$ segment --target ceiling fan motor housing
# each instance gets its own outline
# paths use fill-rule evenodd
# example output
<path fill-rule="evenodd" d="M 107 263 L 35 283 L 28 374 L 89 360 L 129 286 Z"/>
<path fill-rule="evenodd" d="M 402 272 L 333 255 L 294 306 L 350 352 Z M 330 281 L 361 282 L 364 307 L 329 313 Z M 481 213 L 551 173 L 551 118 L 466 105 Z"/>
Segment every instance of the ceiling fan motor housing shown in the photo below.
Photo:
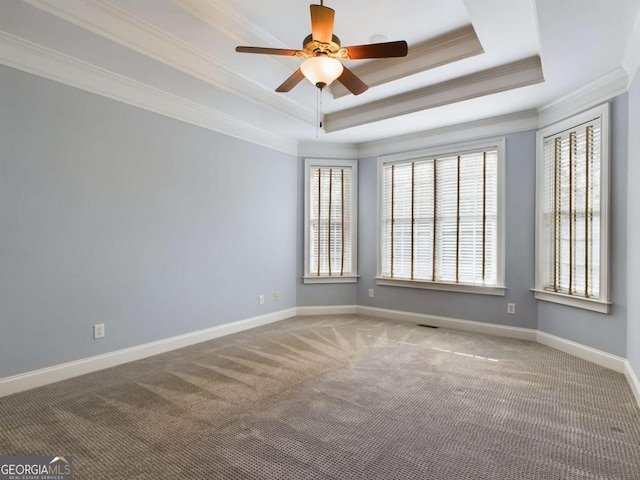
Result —
<path fill-rule="evenodd" d="M 336 80 L 343 84 L 353 95 L 359 95 L 368 89 L 367 85 L 342 63 L 341 60 L 353 60 L 377 58 L 402 57 L 407 55 L 407 45 L 406 41 L 400 41 L 341 47 L 340 39 L 333 33 L 335 11 L 329 7 L 324 7 L 322 0 L 320 5 L 312 4 L 310 8 L 312 33 L 305 38 L 303 42 L 302 50 L 240 46 L 236 47 L 237 52 L 290 56 L 303 59 L 301 66 L 275 90 L 279 92 L 288 92 L 301 81 L 306 78 L 313 84 L 321 89 Z"/>
<path fill-rule="evenodd" d="M 341 49 L 340 39 L 336 35 L 332 35 L 332 41 L 329 43 L 320 42 L 316 40 L 313 40 L 311 33 L 303 40 L 303 49 L 305 56 L 310 57 L 323 56 L 321 55 L 332 56 L 336 56 Z"/>

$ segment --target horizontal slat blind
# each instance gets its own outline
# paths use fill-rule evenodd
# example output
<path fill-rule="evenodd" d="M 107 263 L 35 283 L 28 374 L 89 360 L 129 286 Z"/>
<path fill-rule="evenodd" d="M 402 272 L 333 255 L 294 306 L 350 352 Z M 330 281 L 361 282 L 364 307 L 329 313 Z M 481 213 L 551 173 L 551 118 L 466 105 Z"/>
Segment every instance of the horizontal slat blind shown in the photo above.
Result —
<path fill-rule="evenodd" d="M 553 136 L 544 138 L 544 163 L 543 220 L 544 240 L 547 245 L 548 284 L 544 288 L 549 291 L 589 298 L 600 298 L 600 204 L 601 130 L 600 119 L 590 122 Z"/>
<path fill-rule="evenodd" d="M 389 278 L 486 285 L 495 285 L 497 281 L 497 162 L 498 158 L 497 149 L 420 160 L 404 163 L 388 163 L 383 166 L 383 241 L 382 276 Z"/>
<path fill-rule="evenodd" d="M 348 168 L 337 168 L 311 167 L 309 175 L 310 196 L 309 200 L 310 210 L 309 222 L 310 226 L 309 245 L 310 259 L 310 275 L 317 276 L 337 276 L 352 275 L 352 242 L 353 238 L 352 225 L 353 208 L 352 203 L 352 170 Z"/>

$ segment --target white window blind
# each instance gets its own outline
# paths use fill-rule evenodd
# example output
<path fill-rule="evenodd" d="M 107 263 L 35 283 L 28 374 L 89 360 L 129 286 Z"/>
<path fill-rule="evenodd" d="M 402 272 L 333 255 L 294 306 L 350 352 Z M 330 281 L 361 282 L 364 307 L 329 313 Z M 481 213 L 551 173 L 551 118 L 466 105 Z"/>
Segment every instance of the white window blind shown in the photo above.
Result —
<path fill-rule="evenodd" d="M 538 132 L 537 220 L 536 283 L 536 298 L 604 313 L 608 312 L 608 134 L 608 105 L 605 104 L 549 127 Z"/>
<path fill-rule="evenodd" d="M 423 158 L 408 162 L 384 163 L 383 168 L 382 278 L 494 286 L 499 284 L 498 259 L 498 148 L 480 150 L 430 158 Z"/>
<path fill-rule="evenodd" d="M 543 226 L 548 247 L 548 269 L 545 290 L 589 298 L 600 298 L 600 193 L 601 135 L 600 118 L 572 129 L 544 139 L 544 157 Z"/>
<path fill-rule="evenodd" d="M 326 161 L 319 164 L 308 163 L 306 168 L 307 188 L 307 204 L 306 267 L 305 278 L 344 279 L 356 277 L 355 246 L 355 181 L 354 176 L 355 168 L 353 162 L 339 161 Z"/>

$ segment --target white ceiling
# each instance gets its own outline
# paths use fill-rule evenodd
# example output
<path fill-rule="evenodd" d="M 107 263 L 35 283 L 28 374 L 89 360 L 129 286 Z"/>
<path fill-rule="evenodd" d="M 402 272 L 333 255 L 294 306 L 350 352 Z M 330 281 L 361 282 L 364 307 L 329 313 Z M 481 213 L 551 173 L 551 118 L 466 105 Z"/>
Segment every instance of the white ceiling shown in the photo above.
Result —
<path fill-rule="evenodd" d="M 358 144 L 512 113 L 539 109 L 593 82 L 621 72 L 640 6 L 639 0 L 327 0 L 326 5 L 336 10 L 335 31 L 344 46 L 368 43 L 373 35 L 383 33 L 391 40 L 407 40 L 410 56 L 397 60 L 350 61 L 346 64 L 370 83 L 379 83 L 360 96 L 344 95 L 337 87 L 323 93 L 322 100 L 326 131 L 317 128 L 317 89 L 305 81 L 285 95 L 273 91 L 299 66 L 300 59 L 235 53 L 235 45 L 249 45 L 282 48 L 300 48 L 304 37 L 310 33 L 309 2 L 300 0 L 1 0 L 0 5 L 0 62 L 214 129 L 225 131 L 268 145 L 273 138 L 289 144 L 308 141 Z"/>

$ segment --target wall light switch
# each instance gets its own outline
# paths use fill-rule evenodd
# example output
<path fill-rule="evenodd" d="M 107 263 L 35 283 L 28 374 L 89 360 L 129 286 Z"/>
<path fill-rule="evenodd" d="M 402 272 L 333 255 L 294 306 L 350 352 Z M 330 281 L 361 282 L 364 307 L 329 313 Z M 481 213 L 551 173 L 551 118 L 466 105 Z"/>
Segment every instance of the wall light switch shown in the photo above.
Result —
<path fill-rule="evenodd" d="M 105 334 L 105 328 L 104 324 L 95 324 L 94 327 L 94 339 L 104 338 Z"/>

